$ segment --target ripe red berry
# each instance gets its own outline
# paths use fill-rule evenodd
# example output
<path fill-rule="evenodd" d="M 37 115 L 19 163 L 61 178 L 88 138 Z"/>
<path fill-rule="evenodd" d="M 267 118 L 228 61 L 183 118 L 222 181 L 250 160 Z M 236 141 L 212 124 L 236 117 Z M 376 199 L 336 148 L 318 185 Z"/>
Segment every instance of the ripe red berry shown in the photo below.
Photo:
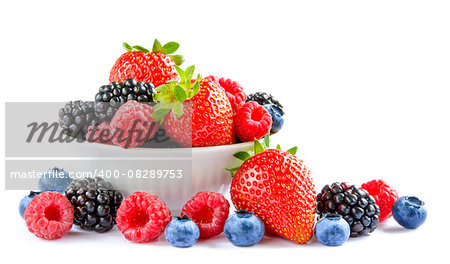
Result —
<path fill-rule="evenodd" d="M 267 233 L 273 233 L 295 242 L 303 244 L 309 241 L 313 235 L 316 203 L 315 205 L 315 186 L 309 170 L 305 165 L 303 161 L 290 153 L 284 151 L 273 149 L 269 149 L 247 159 L 239 168 L 233 178 L 230 190 L 231 199 L 236 209 L 241 209 L 252 212 L 262 220 L 265 224 Z"/>
<path fill-rule="evenodd" d="M 272 122 L 272 118 L 269 112 L 265 108 L 254 101 L 246 103 L 236 111 L 234 118 L 236 134 L 238 138 L 245 142 L 252 141 L 256 139 L 258 140 L 268 134 L 271 128 Z"/>
<path fill-rule="evenodd" d="M 90 142 L 94 142 L 99 143 L 113 145 L 112 138 L 112 134 L 109 122 L 105 121 L 100 124 L 101 125 L 94 126 L 90 126 L 88 127 L 88 131 L 86 135 L 86 140 Z"/>
<path fill-rule="evenodd" d="M 117 212 L 116 220 L 118 229 L 122 232 L 126 239 L 136 243 L 146 243 L 159 237 L 163 233 L 166 226 L 172 219 L 170 210 L 167 207 L 165 203 L 156 196 L 145 192 L 135 192 L 122 202 Z"/>
<path fill-rule="evenodd" d="M 393 189 L 382 180 L 373 180 L 368 182 L 361 185 L 361 188 L 366 190 L 375 199 L 376 203 L 380 208 L 380 223 L 386 220 L 392 216 L 392 207 L 394 203 L 399 197 L 395 189 Z"/>
<path fill-rule="evenodd" d="M 157 124 L 152 122 L 155 120 L 152 116 L 153 108 L 145 103 L 139 103 L 135 101 L 129 101 L 121 106 L 115 114 L 110 124 L 111 131 L 115 135 L 112 141 L 114 144 L 125 148 L 131 148 L 142 145 L 153 138 L 158 128 Z"/>
<path fill-rule="evenodd" d="M 229 203 L 222 194 L 205 191 L 198 193 L 185 204 L 182 210 L 182 216 L 186 215 L 194 221 L 198 225 L 200 232 L 200 237 L 205 238 L 216 236 L 223 232 L 224 225 L 229 213 L 230 204 Z"/>
<path fill-rule="evenodd" d="M 230 79 L 227 79 L 223 77 L 221 78 L 212 75 L 207 77 L 213 81 L 217 82 L 225 91 L 228 98 L 231 104 L 234 113 L 235 112 L 245 103 L 247 97 L 243 90 L 243 87 L 237 82 Z"/>
<path fill-rule="evenodd" d="M 34 198 L 27 207 L 24 214 L 24 218 L 27 226 L 30 232 L 35 234 L 38 237 L 49 240 L 60 238 L 69 232 L 73 224 L 73 212 L 74 212 L 71 202 L 63 195 L 56 192 L 44 192 Z"/>
<path fill-rule="evenodd" d="M 171 55 L 178 49 L 179 44 L 174 42 L 170 42 L 162 46 L 156 38 L 155 40 L 152 51 L 150 51 L 140 46 L 134 46 L 132 47 L 126 43 L 123 45 L 127 52 L 121 55 L 112 67 L 109 78 L 110 82 L 116 81 L 121 82 L 127 79 L 131 78 L 137 81 L 147 82 L 151 82 L 157 87 L 162 84 L 167 84 L 172 80 L 176 80 L 178 76 L 175 65 L 180 65 L 184 59 L 179 55 Z"/>

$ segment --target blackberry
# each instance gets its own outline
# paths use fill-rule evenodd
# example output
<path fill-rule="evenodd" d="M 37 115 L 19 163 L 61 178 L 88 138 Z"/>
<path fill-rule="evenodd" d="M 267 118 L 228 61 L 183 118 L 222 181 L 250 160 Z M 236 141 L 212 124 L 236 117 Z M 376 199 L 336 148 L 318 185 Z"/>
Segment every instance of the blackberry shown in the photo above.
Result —
<path fill-rule="evenodd" d="M 119 191 L 113 190 L 113 186 L 108 182 L 98 177 L 93 178 L 87 178 L 77 179 L 70 183 L 65 191 L 66 196 L 72 204 L 74 208 L 74 224 L 80 226 L 82 229 L 91 230 L 101 233 L 111 230 L 114 226 L 117 211 L 123 199 L 122 195 Z"/>
<path fill-rule="evenodd" d="M 283 115 L 284 115 L 283 107 L 279 101 L 274 98 L 271 94 L 268 94 L 264 92 L 258 92 L 247 95 L 246 103 L 247 102 L 252 101 L 256 101 L 258 104 L 263 105 L 270 104 L 274 104 L 279 110 L 282 116 Z"/>
<path fill-rule="evenodd" d="M 334 183 L 330 185 L 325 185 L 322 190 L 317 196 L 316 201 L 317 205 L 316 210 L 320 217 L 328 213 L 340 214 L 348 223 L 351 231 L 350 235 L 353 237 L 370 233 L 374 231 L 378 225 L 380 213 L 380 209 L 375 200 L 367 191 L 348 184 L 344 182 L 345 183 Z"/>
<path fill-rule="evenodd" d="M 59 124 L 65 134 L 75 137 L 85 139 L 86 134 L 89 126 L 93 125 L 97 125 L 101 123 L 101 121 L 95 112 L 95 102 L 89 101 L 83 101 L 79 100 L 77 101 L 71 101 L 67 103 L 64 107 L 59 110 Z"/>
<path fill-rule="evenodd" d="M 153 84 L 149 82 L 145 83 L 139 81 L 137 82 L 133 79 L 127 79 L 123 82 L 118 83 L 116 82 L 111 82 L 110 84 L 101 86 L 98 92 L 95 97 L 95 102 L 111 102 L 124 103 L 128 101 L 133 100 L 140 102 L 153 102 L 153 93 L 156 93 L 155 88 Z"/>

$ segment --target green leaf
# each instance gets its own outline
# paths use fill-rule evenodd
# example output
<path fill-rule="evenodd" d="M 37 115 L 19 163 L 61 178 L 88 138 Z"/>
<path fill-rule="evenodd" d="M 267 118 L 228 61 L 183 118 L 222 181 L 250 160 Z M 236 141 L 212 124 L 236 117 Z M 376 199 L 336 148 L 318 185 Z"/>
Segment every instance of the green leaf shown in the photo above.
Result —
<path fill-rule="evenodd" d="M 269 135 L 268 133 L 264 138 L 264 142 L 263 140 L 264 146 L 267 150 L 268 149 L 270 148 L 270 144 Z"/>
<path fill-rule="evenodd" d="M 149 53 L 150 51 L 147 49 L 137 45 L 136 45 L 132 47 L 134 48 L 134 49 L 141 52 L 145 53 Z"/>
<path fill-rule="evenodd" d="M 297 152 L 298 147 L 296 146 L 292 148 L 291 148 L 286 151 L 287 152 L 293 155 L 295 155 Z"/>
<path fill-rule="evenodd" d="M 158 86 L 156 89 L 157 92 L 164 93 L 168 91 L 170 89 L 170 85 L 166 84 L 161 84 L 163 85 Z"/>
<path fill-rule="evenodd" d="M 176 65 L 174 66 L 180 78 L 180 82 L 178 83 L 182 84 L 186 83 L 185 75 L 185 71 L 181 68 L 178 66 Z"/>
<path fill-rule="evenodd" d="M 169 57 L 173 60 L 175 64 L 179 66 L 180 65 L 184 62 L 184 59 L 182 55 L 169 55 Z"/>
<path fill-rule="evenodd" d="M 255 155 L 256 155 L 265 151 L 265 149 L 263 145 L 257 140 L 255 140 L 254 143 L 254 151 Z"/>
<path fill-rule="evenodd" d="M 131 52 L 133 49 L 128 43 L 124 42 L 122 46 L 123 46 L 123 48 L 129 52 Z"/>
<path fill-rule="evenodd" d="M 173 53 L 179 48 L 180 44 L 175 42 L 170 42 L 166 43 L 162 48 L 163 50 L 163 53 L 167 54 L 171 54 Z"/>
<path fill-rule="evenodd" d="M 176 118 L 180 118 L 183 114 L 182 103 L 174 103 L 172 107 L 173 107 L 172 110 Z"/>
<path fill-rule="evenodd" d="M 280 144 L 277 144 L 276 148 L 277 150 L 281 150 L 281 148 Z"/>
<path fill-rule="evenodd" d="M 152 94 L 153 100 L 156 102 L 161 102 L 164 97 L 165 96 L 161 93 L 155 93 L 157 94 Z"/>
<path fill-rule="evenodd" d="M 195 85 L 194 85 L 191 98 L 195 96 L 197 93 L 198 95 L 199 89 L 200 91 L 200 86 L 199 82 L 195 82 Z"/>
<path fill-rule="evenodd" d="M 230 172 L 232 178 L 233 176 L 234 178 L 235 173 L 239 170 L 240 167 L 236 167 L 232 168 L 225 168 L 226 170 Z"/>
<path fill-rule="evenodd" d="M 244 151 L 240 151 L 235 153 L 234 152 L 233 156 L 243 161 L 245 161 L 251 157 L 251 155 L 247 152 Z"/>
<path fill-rule="evenodd" d="M 187 68 L 186 68 L 185 72 L 185 76 L 186 82 L 190 84 L 190 82 L 192 78 L 193 74 L 195 70 L 195 65 L 192 65 Z"/>
<path fill-rule="evenodd" d="M 184 102 L 186 100 L 187 96 L 186 92 L 180 85 L 176 85 L 174 89 L 174 94 L 176 98 L 179 102 Z"/>
<path fill-rule="evenodd" d="M 153 112 L 152 117 L 158 120 L 160 120 L 166 116 L 170 111 L 170 109 L 169 109 L 161 108 L 163 109 L 159 109 Z"/>
<path fill-rule="evenodd" d="M 163 49 L 160 42 L 156 39 L 155 40 L 152 48 L 152 52 L 163 52 Z"/>

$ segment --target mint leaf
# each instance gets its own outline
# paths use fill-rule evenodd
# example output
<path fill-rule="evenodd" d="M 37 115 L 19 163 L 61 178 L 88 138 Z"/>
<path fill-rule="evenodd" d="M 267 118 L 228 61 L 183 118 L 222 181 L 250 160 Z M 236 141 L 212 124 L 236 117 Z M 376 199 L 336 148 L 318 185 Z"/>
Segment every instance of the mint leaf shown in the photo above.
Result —
<path fill-rule="evenodd" d="M 184 102 L 186 100 L 187 96 L 186 92 L 180 85 L 176 85 L 174 89 L 174 94 L 176 98 L 179 102 Z"/>
<path fill-rule="evenodd" d="M 239 151 L 239 152 L 233 154 L 233 156 L 243 161 L 245 161 L 251 157 L 251 155 L 247 152 L 243 151 Z"/>
<path fill-rule="evenodd" d="M 265 151 L 265 149 L 263 145 L 257 140 L 255 140 L 254 143 L 254 151 L 255 155 L 256 155 Z"/>
<path fill-rule="evenodd" d="M 167 43 L 162 47 L 163 53 L 168 54 L 170 54 L 174 53 L 179 47 L 181 45 L 175 42 L 170 42 L 168 43 Z"/>
<path fill-rule="evenodd" d="M 122 46 L 123 46 L 123 48 L 129 52 L 131 52 L 133 49 L 128 43 L 124 42 Z"/>
<path fill-rule="evenodd" d="M 175 64 L 179 66 L 180 65 L 184 62 L 184 59 L 182 55 L 169 55 L 169 57 L 173 60 Z"/>
<path fill-rule="evenodd" d="M 287 150 L 286 152 L 291 153 L 289 154 L 295 155 L 297 152 L 298 147 L 296 146 L 292 148 Z"/>
<path fill-rule="evenodd" d="M 136 45 L 132 47 L 134 48 L 134 49 L 141 52 L 145 53 L 149 53 L 149 50 L 140 46 Z"/>
<path fill-rule="evenodd" d="M 152 48 L 152 52 L 162 52 L 163 50 L 163 49 L 160 42 L 156 39 L 155 40 Z"/>

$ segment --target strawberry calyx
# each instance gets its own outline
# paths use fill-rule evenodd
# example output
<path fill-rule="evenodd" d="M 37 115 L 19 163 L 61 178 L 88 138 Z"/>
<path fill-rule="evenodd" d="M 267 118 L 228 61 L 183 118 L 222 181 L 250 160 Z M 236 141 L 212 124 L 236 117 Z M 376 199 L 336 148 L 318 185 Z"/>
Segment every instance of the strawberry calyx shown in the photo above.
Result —
<path fill-rule="evenodd" d="M 195 69 L 195 65 L 191 65 L 184 70 L 177 66 L 175 66 L 180 78 L 178 82 L 175 80 L 168 82 L 170 83 L 161 85 L 156 88 L 157 93 L 153 93 L 153 100 L 159 103 L 154 106 L 154 112 L 152 116 L 161 124 L 168 113 L 172 111 L 176 118 L 180 118 L 183 114 L 183 103 L 189 100 L 199 92 L 200 88 L 200 82 L 202 78 L 200 74 L 197 75 L 196 79 L 192 79 Z"/>
<path fill-rule="evenodd" d="M 138 45 L 132 46 L 125 42 L 123 44 L 123 48 L 128 52 L 138 52 L 147 53 L 156 52 L 163 53 L 169 56 L 174 62 L 177 66 L 181 65 L 184 61 L 184 59 L 182 55 L 176 55 L 172 54 L 175 53 L 178 49 L 180 45 L 179 43 L 175 42 L 169 42 L 163 45 L 156 39 L 155 40 L 151 51 L 143 47 Z"/>
<path fill-rule="evenodd" d="M 239 151 L 233 154 L 233 156 L 239 160 L 239 166 L 238 166 L 231 168 L 224 168 L 231 173 L 231 177 L 234 177 L 235 173 L 239 170 L 240 166 L 247 160 L 253 156 L 257 155 L 263 152 L 268 149 L 270 149 L 270 143 L 269 134 L 268 134 L 262 139 L 262 143 L 258 140 L 255 139 L 254 142 L 253 149 L 248 151 Z M 296 146 L 285 151 L 293 155 L 297 154 L 298 147 Z M 282 150 L 280 145 L 278 143 L 275 149 L 280 150 Z"/>

